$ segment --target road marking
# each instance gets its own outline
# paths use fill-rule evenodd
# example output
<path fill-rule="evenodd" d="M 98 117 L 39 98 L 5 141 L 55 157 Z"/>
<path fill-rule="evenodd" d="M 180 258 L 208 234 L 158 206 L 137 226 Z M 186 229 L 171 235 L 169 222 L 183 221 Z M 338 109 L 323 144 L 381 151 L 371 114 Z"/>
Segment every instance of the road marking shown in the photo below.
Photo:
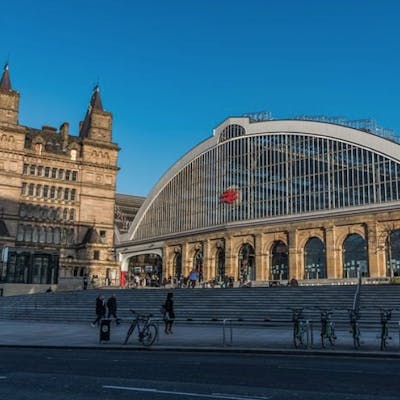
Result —
<path fill-rule="evenodd" d="M 184 392 L 171 391 L 154 389 L 150 388 L 127 387 L 107 385 L 103 385 L 103 389 L 109 389 L 122 390 L 144 392 L 149 392 L 153 393 L 177 395 L 186 396 L 206 398 L 219 399 L 242 400 L 267 400 L 271 397 L 249 397 L 237 395 L 223 394 L 215 393 L 207 394 Z"/>

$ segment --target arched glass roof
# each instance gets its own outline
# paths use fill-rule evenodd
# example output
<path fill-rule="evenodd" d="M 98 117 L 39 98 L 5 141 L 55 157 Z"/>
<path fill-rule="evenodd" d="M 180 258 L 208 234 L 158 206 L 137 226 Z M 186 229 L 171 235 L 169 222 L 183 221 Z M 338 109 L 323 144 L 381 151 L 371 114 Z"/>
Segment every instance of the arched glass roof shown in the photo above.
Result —
<path fill-rule="evenodd" d="M 329 123 L 297 120 L 268 121 L 252 123 L 248 118 L 230 118 L 215 129 L 214 136 L 200 144 L 174 164 L 155 186 L 136 216 L 128 235 L 130 240 L 139 241 L 171 237 L 181 233 L 192 233 L 248 223 L 254 221 L 267 223 L 283 217 L 304 217 L 354 208 L 363 208 L 396 202 L 400 200 L 400 145 L 364 131 Z"/>

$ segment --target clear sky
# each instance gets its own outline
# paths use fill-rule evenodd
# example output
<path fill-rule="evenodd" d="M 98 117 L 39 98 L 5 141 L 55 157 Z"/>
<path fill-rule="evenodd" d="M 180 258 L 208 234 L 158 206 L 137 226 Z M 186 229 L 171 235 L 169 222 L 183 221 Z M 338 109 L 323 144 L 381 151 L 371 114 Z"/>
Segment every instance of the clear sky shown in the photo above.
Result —
<path fill-rule="evenodd" d="M 212 129 L 227 117 L 253 111 L 270 110 L 275 117 L 282 118 L 301 114 L 339 116 L 355 119 L 373 117 L 381 125 L 400 133 L 400 66 L 400 1 L 396 0 L 245 0 L 97 0 L 21 1 L 5 1 L 1 6 L 0 22 L 1 40 L 0 60 L 9 61 L 12 86 L 21 93 L 20 123 L 39 128 L 43 125 L 59 126 L 64 120 L 70 123 L 72 134 L 77 134 L 79 121 L 83 119 L 94 84 L 99 81 L 104 108 L 114 114 L 113 140 L 121 146 L 117 192 L 145 196 L 166 170 L 186 152 L 212 134 Z"/>

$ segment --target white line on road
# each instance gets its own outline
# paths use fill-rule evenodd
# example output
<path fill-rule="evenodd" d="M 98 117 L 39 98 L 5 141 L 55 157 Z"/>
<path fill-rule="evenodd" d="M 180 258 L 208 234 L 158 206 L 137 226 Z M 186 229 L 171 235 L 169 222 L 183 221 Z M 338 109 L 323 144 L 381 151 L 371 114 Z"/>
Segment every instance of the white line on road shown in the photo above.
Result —
<path fill-rule="evenodd" d="M 243 400 L 267 400 L 271 397 L 247 397 L 235 395 L 214 393 L 210 394 L 193 393 L 187 392 L 182 392 L 162 390 L 155 389 L 149 388 L 127 387 L 107 385 L 103 385 L 103 389 L 109 389 L 122 390 L 143 392 L 147 392 L 165 394 L 178 395 L 196 397 L 218 399 Z"/>

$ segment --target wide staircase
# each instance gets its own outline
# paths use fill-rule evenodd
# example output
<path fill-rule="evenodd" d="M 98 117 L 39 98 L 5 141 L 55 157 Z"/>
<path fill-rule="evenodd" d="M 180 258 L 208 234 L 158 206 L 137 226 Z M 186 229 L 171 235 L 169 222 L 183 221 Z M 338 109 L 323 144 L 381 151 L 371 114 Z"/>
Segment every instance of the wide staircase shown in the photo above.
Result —
<path fill-rule="evenodd" d="M 151 313 L 161 318 L 160 307 L 165 300 L 167 292 L 173 291 L 176 316 L 179 321 L 191 323 L 202 322 L 212 322 L 228 319 L 241 322 L 278 323 L 291 321 L 292 308 L 304 308 L 304 317 L 314 321 L 320 321 L 320 309 L 332 309 L 336 323 L 348 323 L 348 310 L 352 307 L 356 286 L 333 286 L 235 288 L 205 289 L 136 289 L 114 290 L 106 289 L 66 292 L 58 292 L 4 297 L 0 297 L 0 318 L 16 320 L 59 321 L 89 322 L 95 318 L 95 298 L 101 294 L 107 299 L 112 293 L 116 295 L 118 303 L 118 316 L 125 320 L 130 318 L 130 308 L 142 313 Z M 394 308 L 392 322 L 400 320 L 400 285 L 362 285 L 361 290 L 361 323 L 379 324 L 379 307 Z"/>

